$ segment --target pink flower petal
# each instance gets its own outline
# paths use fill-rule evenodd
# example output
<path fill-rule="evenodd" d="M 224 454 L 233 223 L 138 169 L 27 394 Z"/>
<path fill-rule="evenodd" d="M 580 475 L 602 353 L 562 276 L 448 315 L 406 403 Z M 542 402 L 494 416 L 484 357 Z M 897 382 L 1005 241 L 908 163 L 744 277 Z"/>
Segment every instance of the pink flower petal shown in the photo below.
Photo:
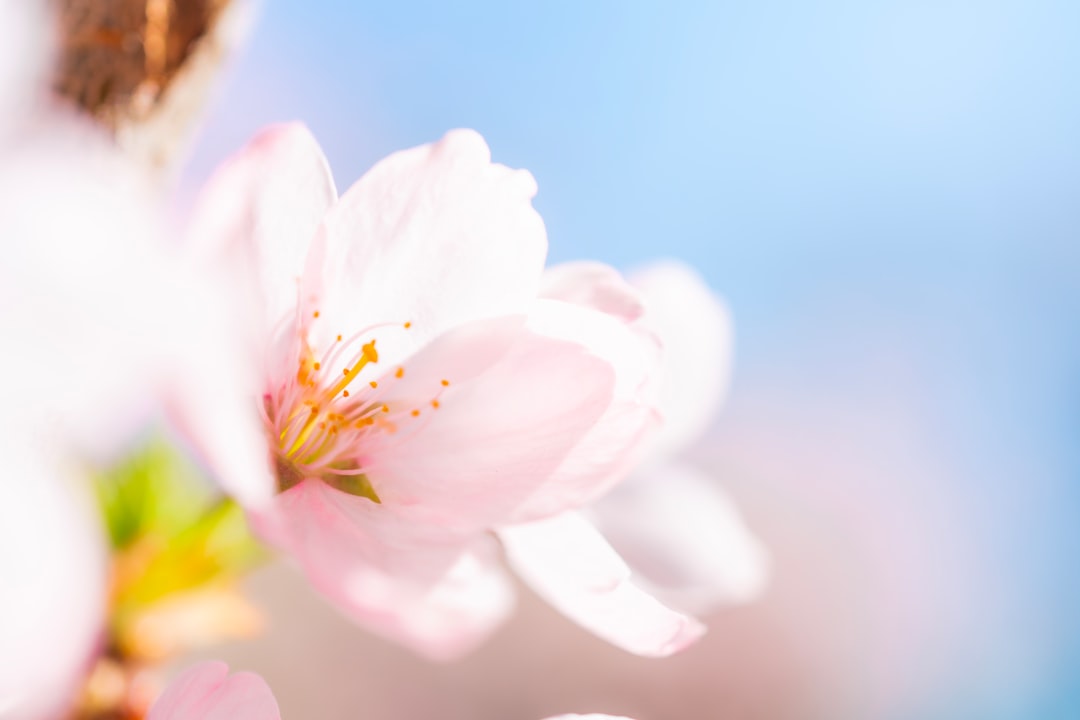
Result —
<path fill-rule="evenodd" d="M 271 329 L 296 311 L 301 279 L 311 244 L 325 214 L 338 198 L 329 166 L 319 146 L 305 126 L 295 123 L 268 127 L 217 170 L 200 195 L 189 226 L 188 243 L 210 270 L 228 262 L 230 283 L 240 283 L 248 317 L 263 317 L 258 340 L 264 344 Z"/>
<path fill-rule="evenodd" d="M 384 504 L 410 508 L 419 522 L 477 532 L 506 521 L 518 506 L 548 482 L 574 448 L 609 407 L 615 380 L 610 366 L 578 344 L 544 337 L 500 320 L 466 325 L 436 340 L 405 366 L 405 379 L 412 378 L 409 392 L 418 400 L 416 418 L 405 417 L 397 434 L 373 440 L 362 464 Z M 488 368 L 482 373 L 459 380 L 452 370 L 472 359 Z M 511 339 L 499 360 L 491 365 L 489 347 L 501 333 Z M 415 393 L 418 386 L 443 391 L 436 408 Z M 580 484 L 604 479 L 590 473 Z M 442 388 L 441 378 L 449 378 L 449 387 Z M 390 390 L 386 391 L 391 403 L 397 396 Z M 473 325 L 490 330 L 477 333 Z"/>
<path fill-rule="evenodd" d="M 469 651 L 501 623 L 513 605 L 513 591 L 496 563 L 492 546 L 421 523 L 367 499 L 343 493 L 318 480 L 306 480 L 279 496 L 277 511 L 255 516 L 256 526 L 269 541 L 291 552 L 299 561 L 312 584 L 354 621 L 378 634 L 401 643 L 433 659 L 451 659 Z"/>
<path fill-rule="evenodd" d="M 663 345 L 663 367 L 656 390 L 663 422 L 659 432 L 651 439 L 647 453 L 651 458 L 662 458 L 678 453 L 701 436 L 712 421 L 726 393 L 731 372 L 732 325 L 728 310 L 693 268 L 674 260 L 648 266 L 630 276 L 631 283 L 640 290 L 645 300 L 646 312 L 641 321 L 642 326 L 655 333 Z"/>
<path fill-rule="evenodd" d="M 182 336 L 187 342 L 179 343 L 172 354 L 172 362 L 180 364 L 162 393 L 168 401 L 168 417 L 191 443 L 193 449 L 212 472 L 222 488 L 245 506 L 253 508 L 265 505 L 272 499 L 275 485 L 261 422 L 250 394 L 243 393 L 248 377 L 242 364 L 242 353 L 222 351 L 235 339 L 224 336 L 225 327 L 214 323 L 206 323 Z M 178 330 L 191 318 L 184 318 L 171 325 Z"/>
<path fill-rule="evenodd" d="M 765 588 L 769 565 L 767 552 L 745 525 L 735 507 L 722 491 L 715 479 L 688 465 L 669 463 L 655 466 L 645 475 L 636 475 L 616 488 L 590 508 L 590 515 L 597 527 L 632 568 L 640 584 L 667 604 L 688 612 L 704 613 L 726 603 L 743 603 L 756 599 Z"/>
<path fill-rule="evenodd" d="M 537 190 L 531 174 L 490 163 L 490 153 L 482 138 L 473 131 L 457 130 L 436 143 L 396 153 L 376 165 L 347 192 L 327 216 L 309 266 L 306 285 L 315 296 L 305 296 L 305 317 L 321 311 L 321 320 L 314 324 L 317 339 L 352 333 L 380 322 L 412 323 L 412 331 L 381 341 L 380 352 L 388 362 L 396 362 L 455 325 L 482 318 L 523 313 L 535 296 L 547 248 L 543 223 L 529 202 Z"/>
<path fill-rule="evenodd" d="M 593 356 L 609 364 L 615 374 L 613 398 L 601 417 L 576 444 L 550 476 L 515 513 L 511 522 L 524 522 L 554 515 L 568 509 L 576 508 L 601 496 L 625 476 L 638 460 L 638 446 L 646 433 L 655 428 L 656 414 L 649 399 L 651 382 L 658 360 L 658 349 L 652 336 L 614 317 L 592 309 L 554 300 L 539 300 L 529 316 L 529 328 L 539 334 L 580 344 Z"/>
<path fill-rule="evenodd" d="M 269 127 L 218 169 L 201 194 L 187 233 L 193 256 L 206 275 L 222 273 L 219 298 L 186 293 L 187 303 L 203 302 L 233 309 L 234 314 L 204 312 L 196 317 L 213 318 L 188 334 L 203 340 L 179 345 L 175 354 L 186 358 L 187 371 L 171 388 L 175 418 L 181 424 L 218 475 L 224 489 L 248 506 L 267 503 L 274 489 L 254 399 L 285 372 L 285 358 L 295 357 L 299 339 L 292 333 L 279 334 L 280 328 L 295 326 L 301 279 L 307 256 L 321 219 L 336 200 L 336 192 L 327 162 L 314 138 L 302 124 Z M 235 336 L 246 336 L 246 345 Z"/>
<path fill-rule="evenodd" d="M 584 261 L 557 264 L 547 268 L 543 273 L 540 296 L 590 308 L 629 322 L 638 319 L 644 312 L 642 298 L 617 270 L 603 263 Z"/>
<path fill-rule="evenodd" d="M 669 609 L 633 584 L 627 566 L 593 526 L 576 514 L 568 513 L 547 520 L 499 529 L 509 563 L 521 578 L 541 596 L 566 616 L 607 641 L 629 652 L 644 656 L 663 657 L 679 651 L 695 641 L 704 633 L 704 627 L 694 619 Z"/>
<path fill-rule="evenodd" d="M 589 714 L 585 715 L 571 714 L 546 718 L 545 720 L 633 720 L 624 716 L 613 716 L 601 714 Z"/>
<path fill-rule="evenodd" d="M 253 673 L 241 672 L 228 676 L 228 667 L 224 662 L 206 661 L 192 666 L 179 675 L 169 686 L 148 713 L 147 720 L 280 720 L 280 711 L 271 690 L 262 678 Z"/>

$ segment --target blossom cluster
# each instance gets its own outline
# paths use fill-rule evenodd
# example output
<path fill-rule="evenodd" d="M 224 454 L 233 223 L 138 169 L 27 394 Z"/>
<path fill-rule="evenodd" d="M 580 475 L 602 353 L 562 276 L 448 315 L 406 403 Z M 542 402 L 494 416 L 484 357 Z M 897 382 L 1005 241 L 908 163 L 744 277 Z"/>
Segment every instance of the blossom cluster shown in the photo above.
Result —
<path fill-rule="evenodd" d="M 705 632 L 695 613 L 756 596 L 765 579 L 766 555 L 711 479 L 678 458 L 710 421 L 726 389 L 731 324 L 722 304 L 686 265 L 657 263 L 627 278 L 601 263 L 579 262 L 545 267 L 548 237 L 531 200 L 538 189 L 531 174 L 495 163 L 481 135 L 464 129 L 382 160 L 339 197 L 324 153 L 303 124 L 283 124 L 263 131 L 217 170 L 182 223 L 162 209 L 169 200 L 139 166 L 84 121 L 53 105 L 35 76 L 46 60 L 13 40 L 34 36 L 40 22 L 5 2 L 0 37 L 5 84 L 0 97 L 0 198 L 5 262 L 0 267 L 0 328 L 9 342 L 0 360 L 5 499 L 0 509 L 0 719 L 116 716 L 171 720 L 280 717 L 276 701 L 260 677 L 206 662 L 181 673 L 162 695 L 130 679 L 130 669 L 178 657 L 196 638 L 213 637 L 229 599 L 219 591 L 247 564 L 220 550 L 224 536 L 246 523 L 262 543 L 297 563 L 313 587 L 353 622 L 434 660 L 454 660 L 482 643 L 513 611 L 514 593 L 508 570 L 573 622 L 629 653 L 660 658 L 685 649 Z M 116 471 L 146 437 L 149 427 L 163 430 L 215 484 L 210 504 L 188 506 L 192 490 L 170 495 L 159 466 L 121 481 Z M 193 592 L 211 612 L 191 612 Z"/>

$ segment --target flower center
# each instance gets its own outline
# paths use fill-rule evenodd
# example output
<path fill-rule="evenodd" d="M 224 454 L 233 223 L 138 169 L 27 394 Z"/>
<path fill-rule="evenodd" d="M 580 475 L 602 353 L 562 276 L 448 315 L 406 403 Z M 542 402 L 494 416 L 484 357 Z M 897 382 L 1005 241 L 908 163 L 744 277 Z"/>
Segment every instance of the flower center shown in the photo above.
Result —
<path fill-rule="evenodd" d="M 405 368 L 399 367 L 383 381 L 374 379 L 379 359 L 373 332 L 389 328 L 410 329 L 412 322 L 381 324 L 367 328 L 345 339 L 339 333 L 320 359 L 305 339 L 297 361 L 297 368 L 275 395 L 269 393 L 264 397 L 265 421 L 276 445 L 276 462 L 279 490 L 284 491 L 306 479 L 318 478 L 343 491 L 381 502 L 365 473 L 365 464 L 371 451 L 409 425 L 412 430 L 419 428 L 416 422 L 424 414 L 417 406 L 394 400 L 394 381 L 404 378 Z M 429 402 L 431 410 L 439 409 L 441 392 L 450 384 L 444 378 L 438 392 Z"/>

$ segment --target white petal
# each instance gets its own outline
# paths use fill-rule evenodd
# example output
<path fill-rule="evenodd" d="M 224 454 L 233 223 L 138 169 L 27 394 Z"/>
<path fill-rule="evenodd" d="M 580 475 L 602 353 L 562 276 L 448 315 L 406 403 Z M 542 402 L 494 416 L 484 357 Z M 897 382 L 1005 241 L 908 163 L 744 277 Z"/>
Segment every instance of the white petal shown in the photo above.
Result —
<path fill-rule="evenodd" d="M 0 481 L 0 571 L 0 713 L 5 720 L 34 720 L 57 716 L 77 691 L 98 644 L 104 624 L 106 585 L 105 542 L 87 490 L 64 474 L 64 468 L 40 455 L 34 456 L 33 440 L 6 431 L 3 436 L 4 476 Z"/>
<path fill-rule="evenodd" d="M 452 131 L 437 143 L 399 152 L 381 161 L 345 193 L 329 213 L 313 251 L 305 282 L 305 318 L 321 317 L 312 326 L 316 344 L 340 334 L 350 335 L 376 323 L 412 323 L 410 332 L 380 336 L 380 354 L 387 363 L 398 362 L 435 337 L 462 323 L 485 318 L 524 313 L 536 293 L 548 244 L 543 224 L 530 202 L 537 189 L 531 174 L 492 163 L 487 145 L 475 131 Z"/>
<path fill-rule="evenodd" d="M 303 124 L 293 123 L 267 127 L 216 171 L 201 193 L 188 228 L 188 244 L 211 272 L 225 264 L 232 283 L 241 285 L 238 300 L 244 303 L 248 317 L 262 317 L 260 331 L 266 335 L 286 317 L 295 314 L 302 276 L 311 244 L 325 215 L 338 198 L 327 161 L 315 139 Z"/>
<path fill-rule="evenodd" d="M 669 609 L 630 581 L 630 570 L 593 526 L 574 513 L 567 513 L 547 520 L 499 529 L 498 533 L 504 544 L 508 561 L 521 578 L 548 602 L 565 615 L 600 637 L 625 650 L 642 656 L 661 657 L 678 652 L 698 639 L 704 632 L 703 626 L 692 618 Z"/>
<path fill-rule="evenodd" d="M 557 264 L 546 268 L 542 277 L 540 293 L 541 297 L 558 300 L 590 308 L 626 321 L 636 320 L 644 313 L 642 297 L 614 268 L 602 263 L 587 261 L 576 261 Z"/>
<path fill-rule="evenodd" d="M 637 475 L 618 487 L 590 508 L 590 518 L 631 567 L 642 585 L 663 601 L 686 612 L 705 613 L 723 604 L 748 602 L 757 598 L 765 588 L 769 572 L 768 553 L 750 532 L 716 480 L 696 469 L 682 464 L 669 463 L 654 466 L 646 477 Z"/>
<path fill-rule="evenodd" d="M 731 372 L 732 325 L 727 309 L 693 269 L 681 263 L 669 261 L 649 266 L 631 274 L 629 280 L 643 294 L 646 311 L 640 323 L 658 336 L 663 347 L 663 369 L 657 391 L 663 424 L 659 432 L 651 442 L 649 454 L 654 458 L 671 456 L 697 440 L 708 427 L 726 394 Z"/>

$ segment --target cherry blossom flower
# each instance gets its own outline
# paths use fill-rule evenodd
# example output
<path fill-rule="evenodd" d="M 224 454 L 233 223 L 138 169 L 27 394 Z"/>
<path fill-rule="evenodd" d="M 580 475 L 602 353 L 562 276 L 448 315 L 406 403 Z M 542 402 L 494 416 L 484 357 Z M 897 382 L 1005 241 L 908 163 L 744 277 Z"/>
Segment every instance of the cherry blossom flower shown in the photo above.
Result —
<path fill-rule="evenodd" d="M 236 673 L 230 676 L 228 666 L 220 661 L 205 661 L 188 668 L 174 680 L 150 709 L 147 720 L 280 720 L 280 710 L 271 690 L 261 676 L 248 672 Z M 628 718 L 594 714 L 582 715 L 562 715 L 548 718 L 545 720 L 631 720 Z"/>
<path fill-rule="evenodd" d="M 206 661 L 192 666 L 179 675 L 151 707 L 146 720 L 280 720 L 281 715 L 276 701 L 270 688 L 260 676 L 249 672 L 236 673 L 230 676 L 228 667 L 225 663 L 217 661 Z"/>
<path fill-rule="evenodd" d="M 270 507 L 250 509 L 260 534 L 297 558 L 312 584 L 359 624 L 437 659 L 461 655 L 486 636 L 511 609 L 513 591 L 501 569 L 495 533 L 530 526 L 536 544 L 565 547 L 559 533 L 568 528 L 576 544 L 570 557 L 517 553 L 522 576 L 571 617 L 621 647 L 646 655 L 669 655 L 698 637 L 701 626 L 621 582 L 626 568 L 599 534 L 582 532 L 569 512 L 608 491 L 628 469 L 626 457 L 654 420 L 644 393 L 655 364 L 655 341 L 611 314 L 569 302 L 538 297 L 546 247 L 544 226 L 529 202 L 537 189 L 530 174 L 491 163 L 488 147 L 473 131 L 454 131 L 439 142 L 392 155 L 376 166 L 339 199 L 322 152 L 303 126 L 286 124 L 264 132 L 211 178 L 191 225 L 192 242 L 210 272 L 219 271 L 238 292 L 238 317 L 251 340 L 250 371 L 263 379 L 259 404 L 279 492 Z M 634 291 L 621 281 L 609 289 L 613 302 L 633 304 Z"/>
<path fill-rule="evenodd" d="M 683 459 L 686 450 L 703 436 L 725 396 L 730 374 L 732 328 L 727 310 L 694 270 L 671 260 L 650 265 L 629 277 L 640 293 L 640 306 L 614 307 L 605 289 L 612 281 L 590 263 L 570 263 L 548 269 L 545 293 L 615 312 L 656 334 L 663 346 L 662 369 L 654 389 L 663 421 L 639 451 L 638 466 L 626 481 L 592 507 L 588 517 L 629 562 L 638 584 L 670 605 L 692 613 L 705 613 L 723 604 L 752 601 L 763 591 L 768 573 L 768 553 L 748 529 L 715 478 Z"/>

